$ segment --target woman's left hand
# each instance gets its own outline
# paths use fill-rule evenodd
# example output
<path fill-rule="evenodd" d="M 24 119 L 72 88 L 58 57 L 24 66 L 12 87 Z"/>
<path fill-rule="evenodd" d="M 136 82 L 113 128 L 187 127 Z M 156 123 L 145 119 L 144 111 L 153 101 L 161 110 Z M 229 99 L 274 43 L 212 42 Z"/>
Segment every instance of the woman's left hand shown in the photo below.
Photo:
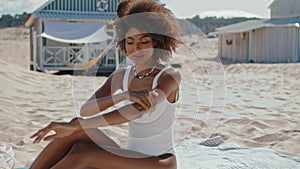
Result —
<path fill-rule="evenodd" d="M 62 138 L 70 135 L 82 129 L 80 125 L 79 120 L 78 118 L 74 118 L 69 122 L 52 122 L 47 126 L 39 130 L 30 137 L 30 138 L 34 138 L 36 139 L 32 142 L 35 144 L 35 143 L 39 143 L 41 140 L 48 141 L 55 138 Z M 54 131 L 55 133 L 55 134 L 47 136 L 46 136 L 50 131 Z"/>

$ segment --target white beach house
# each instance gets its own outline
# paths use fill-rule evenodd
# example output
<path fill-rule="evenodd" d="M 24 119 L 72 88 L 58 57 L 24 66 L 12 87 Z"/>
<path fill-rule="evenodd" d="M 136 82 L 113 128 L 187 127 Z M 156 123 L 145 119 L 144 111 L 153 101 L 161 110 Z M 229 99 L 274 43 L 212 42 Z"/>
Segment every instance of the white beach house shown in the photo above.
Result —
<path fill-rule="evenodd" d="M 275 0 L 269 7 L 271 11 L 271 18 L 268 20 L 253 20 L 217 28 L 216 31 L 219 36 L 219 46 L 218 53 L 219 57 L 239 62 L 275 63 L 279 63 L 300 62 L 300 0 Z"/>
<path fill-rule="evenodd" d="M 117 18 L 116 11 L 117 6 L 120 0 L 49 0 L 43 5 L 28 16 L 25 22 L 25 26 L 29 27 L 30 31 L 30 47 L 31 69 L 43 71 L 48 70 L 74 70 L 97 71 L 112 72 L 125 57 L 118 55 L 118 50 L 114 48 L 113 40 L 114 30 L 111 21 L 116 18 Z"/>

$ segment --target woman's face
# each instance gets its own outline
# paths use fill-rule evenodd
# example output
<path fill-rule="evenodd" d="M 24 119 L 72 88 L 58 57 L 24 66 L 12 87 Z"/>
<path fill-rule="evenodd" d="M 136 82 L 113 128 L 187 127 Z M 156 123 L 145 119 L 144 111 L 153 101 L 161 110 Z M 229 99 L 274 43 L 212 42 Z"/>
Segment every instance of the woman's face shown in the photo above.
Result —
<path fill-rule="evenodd" d="M 127 53 L 128 57 L 136 64 L 145 64 L 150 62 L 151 63 L 153 62 L 152 55 L 153 57 L 154 47 L 155 43 L 152 38 L 148 33 L 141 32 L 141 31 L 135 28 L 130 28 L 126 34 L 125 42 L 125 46 Z"/>

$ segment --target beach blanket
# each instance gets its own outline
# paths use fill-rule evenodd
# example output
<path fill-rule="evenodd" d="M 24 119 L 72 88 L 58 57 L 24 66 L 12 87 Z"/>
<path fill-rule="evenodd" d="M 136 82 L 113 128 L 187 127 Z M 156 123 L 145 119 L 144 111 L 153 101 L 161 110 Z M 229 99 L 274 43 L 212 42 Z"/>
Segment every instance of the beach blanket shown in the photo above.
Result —
<path fill-rule="evenodd" d="M 178 164 L 178 169 L 227 169 L 231 168 L 238 169 L 284 169 L 300 169 L 300 158 L 287 156 L 276 152 L 273 150 L 266 148 L 250 148 L 232 143 L 224 141 L 219 137 L 205 140 L 201 139 L 193 139 L 185 141 L 180 144 L 176 147 L 177 158 Z"/>
<path fill-rule="evenodd" d="M 265 148 L 251 148 L 239 145 L 230 142 L 224 141 L 220 136 L 208 139 L 193 139 L 184 141 L 175 148 L 177 156 L 178 169 L 300 169 L 300 158 L 288 156 L 279 153 L 271 149 Z M 24 168 L 17 168 L 20 169 L 29 169 L 26 167 Z"/>
<path fill-rule="evenodd" d="M 0 143 L 0 169 L 9 169 L 14 168 L 15 162 L 14 153 L 12 147 L 9 145 L 4 143 Z"/>

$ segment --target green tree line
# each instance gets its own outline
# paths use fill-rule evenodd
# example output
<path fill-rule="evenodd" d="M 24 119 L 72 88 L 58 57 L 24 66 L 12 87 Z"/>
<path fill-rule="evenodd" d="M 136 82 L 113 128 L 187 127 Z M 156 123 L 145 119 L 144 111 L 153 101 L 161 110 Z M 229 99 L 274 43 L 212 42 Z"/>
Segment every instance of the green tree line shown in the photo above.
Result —
<path fill-rule="evenodd" d="M 25 20 L 26 20 L 28 13 L 24 12 L 23 14 L 17 14 L 13 16 L 9 14 L 3 14 L 0 18 L 0 28 L 7 27 L 11 27 L 23 25 Z"/>
<path fill-rule="evenodd" d="M 249 20 L 259 19 L 257 18 L 252 18 L 238 17 L 225 19 L 225 18 L 210 17 L 202 18 L 201 19 L 199 15 L 194 16 L 196 17 L 191 18 L 187 18 L 186 20 L 198 27 L 202 32 L 206 33 L 206 34 L 210 32 L 214 32 L 216 28 L 224 26 L 241 22 Z"/>

